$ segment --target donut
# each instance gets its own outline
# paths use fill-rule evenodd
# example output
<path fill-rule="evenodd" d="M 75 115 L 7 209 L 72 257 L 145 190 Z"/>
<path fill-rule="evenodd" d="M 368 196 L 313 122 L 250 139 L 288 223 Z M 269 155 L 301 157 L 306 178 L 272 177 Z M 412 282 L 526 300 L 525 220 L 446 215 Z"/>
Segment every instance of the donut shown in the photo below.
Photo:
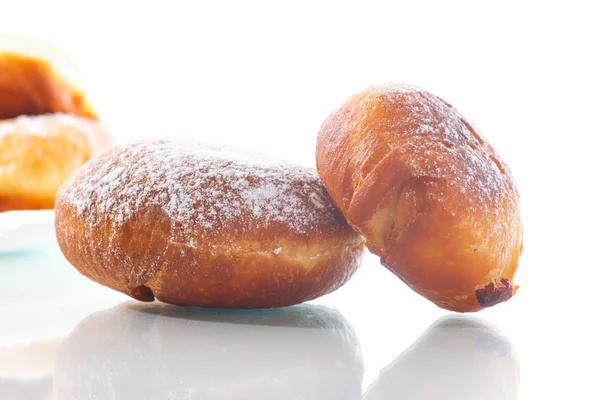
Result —
<path fill-rule="evenodd" d="M 445 309 L 461 312 L 474 312 L 507 300 L 518 290 L 513 280 L 522 248 L 522 231 L 517 187 L 508 167 L 480 132 L 446 101 L 420 88 L 399 84 L 382 84 L 351 96 L 341 107 L 331 113 L 322 125 L 318 136 L 316 152 L 317 169 L 333 201 L 352 226 L 364 235 L 368 249 L 380 257 L 381 263 L 415 291 Z"/>
<path fill-rule="evenodd" d="M 56 71 L 47 60 L 11 52 L 2 52 L 0 56 L 0 212 L 7 211 L 53 208 L 56 191 L 69 174 L 99 152 L 110 146 L 114 140 L 96 121 L 96 115 L 81 91 L 69 83 Z M 26 44 L 33 45 L 29 39 Z"/>
<path fill-rule="evenodd" d="M 158 300 L 176 305 L 227 308 L 265 308 L 291 305 L 319 297 L 340 287 L 353 275 L 360 263 L 364 240 L 348 224 L 332 203 L 315 169 L 295 166 L 239 149 L 208 146 L 193 142 L 162 140 L 149 140 L 117 146 L 90 161 L 72 175 L 58 191 L 55 211 L 58 243 L 68 261 L 84 275 L 99 283 L 142 301 Z"/>
<path fill-rule="evenodd" d="M 58 355 L 54 377 L 54 393 L 57 399 L 76 399 L 89 398 L 123 400 L 140 399 L 191 399 L 280 400 L 284 399 L 325 400 L 337 399 L 360 400 L 364 366 L 358 338 L 351 324 L 338 311 L 316 305 L 304 305 L 272 310 L 217 310 L 197 308 L 184 308 L 161 304 L 125 303 L 108 310 L 94 314 L 79 324 L 65 341 Z"/>
<path fill-rule="evenodd" d="M 2 52 L 0 56 L 0 119 L 11 119 L 23 115 L 38 115 L 54 113 L 65 113 L 82 117 L 96 119 L 96 113 L 86 99 L 83 92 L 68 82 L 60 75 L 54 69 L 48 61 L 38 58 L 11 52 Z"/>
<path fill-rule="evenodd" d="M 37 116 L 21 116 L 14 119 L 0 120 L 0 212 L 16 210 L 53 209 L 56 191 L 71 173 L 96 154 L 109 146 L 113 138 L 107 134 L 97 121 L 61 114 L 49 114 Z"/>

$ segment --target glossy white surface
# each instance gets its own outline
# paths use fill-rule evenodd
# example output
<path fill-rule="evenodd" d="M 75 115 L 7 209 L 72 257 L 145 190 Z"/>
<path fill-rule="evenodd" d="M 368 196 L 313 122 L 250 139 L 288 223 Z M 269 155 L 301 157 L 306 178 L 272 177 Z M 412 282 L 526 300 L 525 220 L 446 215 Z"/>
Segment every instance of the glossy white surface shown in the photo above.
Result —
<path fill-rule="evenodd" d="M 581 366 L 599 355 L 593 324 L 541 310 L 540 302 L 525 289 L 507 303 L 475 315 L 458 315 L 439 310 L 404 286 L 369 256 L 349 284 L 335 293 L 304 305 L 274 310 L 226 311 L 178 308 L 158 303 L 142 304 L 83 278 L 65 261 L 56 246 L 34 252 L 0 256 L 0 399 L 281 399 L 431 399 L 444 398 L 452 400 L 538 398 L 546 396 L 597 393 Z M 573 386 L 565 376 L 580 376 L 581 386 Z M 579 332 L 571 338 L 565 333 Z"/>
<path fill-rule="evenodd" d="M 11 253 L 46 246 L 54 243 L 55 239 L 54 230 L 54 210 L 33 210 L 31 211 L 20 211 L 0 212 L 0 254 L 7 253 Z"/>

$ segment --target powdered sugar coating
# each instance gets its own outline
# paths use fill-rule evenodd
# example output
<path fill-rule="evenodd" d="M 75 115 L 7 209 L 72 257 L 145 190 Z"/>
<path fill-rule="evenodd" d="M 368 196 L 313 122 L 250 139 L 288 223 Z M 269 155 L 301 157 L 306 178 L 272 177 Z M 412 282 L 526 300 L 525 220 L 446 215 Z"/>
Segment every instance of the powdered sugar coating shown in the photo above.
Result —
<path fill-rule="evenodd" d="M 462 200 L 466 206 L 487 213 L 498 213 L 502 206 L 502 201 L 507 198 L 505 191 L 511 192 L 509 198 L 518 197 L 512 176 L 500 157 L 478 130 L 460 114 L 458 110 L 440 98 L 418 87 L 402 84 L 391 83 L 371 87 L 362 101 L 367 103 L 375 112 L 384 113 L 388 117 L 376 119 L 381 125 L 373 128 L 388 136 L 390 150 L 397 150 L 404 154 L 413 176 L 429 177 L 435 179 L 442 179 L 451 191 L 464 194 Z M 406 112 L 398 112 L 399 104 Z M 440 202 L 444 197 L 439 197 Z"/>
<path fill-rule="evenodd" d="M 0 123 L 0 137 L 5 135 L 14 134 L 34 136 L 43 137 L 47 137 L 55 135 L 61 131 L 61 125 L 55 122 L 58 122 L 68 126 L 73 126 L 73 121 L 76 119 L 66 114 L 48 114 L 44 115 L 32 116 L 23 115 L 9 120 L 5 120 Z M 87 131 L 89 129 L 82 123 L 83 131 Z"/>
<path fill-rule="evenodd" d="M 291 165 L 258 154 L 232 148 L 220 148 L 192 142 L 180 142 L 156 139 L 116 147 L 84 166 L 64 185 L 59 196 L 74 208 L 77 216 L 93 226 L 101 226 L 108 221 L 116 229 L 151 209 L 161 209 L 171 223 L 172 241 L 190 240 L 189 246 L 194 246 L 199 233 L 203 239 L 217 236 L 223 233 L 242 235 L 248 231 L 276 224 L 296 234 L 307 235 L 329 227 L 334 228 L 344 221 L 331 202 L 315 170 Z"/>
<path fill-rule="evenodd" d="M 108 134 L 101 132 L 104 137 L 100 138 L 99 125 L 93 120 L 62 113 L 53 113 L 32 116 L 26 115 L 22 115 L 12 119 L 0 121 L 0 137 L 8 135 L 33 136 L 43 138 L 50 138 L 60 134 L 67 129 L 80 132 L 90 141 L 93 149 L 98 150 L 102 150 L 108 147 L 113 140 Z"/>
<path fill-rule="evenodd" d="M 515 183 L 508 168 L 481 134 L 452 106 L 440 98 L 421 89 L 403 85 L 385 84 L 372 87 L 353 96 L 330 115 L 321 127 L 317 144 L 317 167 L 331 196 L 353 226 L 365 236 L 368 249 L 381 257 L 382 263 L 416 291 L 441 307 L 456 311 L 477 311 L 483 307 L 475 293 L 491 284 L 499 287 L 502 279 L 512 282 L 522 247 L 522 231 L 519 214 L 519 198 Z"/>

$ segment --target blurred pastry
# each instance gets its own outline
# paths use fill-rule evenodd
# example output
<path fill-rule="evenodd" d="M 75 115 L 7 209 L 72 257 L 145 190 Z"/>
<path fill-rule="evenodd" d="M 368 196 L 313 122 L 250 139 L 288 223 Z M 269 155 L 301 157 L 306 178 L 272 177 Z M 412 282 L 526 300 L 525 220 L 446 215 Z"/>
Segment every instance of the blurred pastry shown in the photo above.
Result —
<path fill-rule="evenodd" d="M 72 172 L 102 150 L 109 146 L 112 141 L 98 122 L 90 119 L 85 119 L 64 114 L 49 114 L 37 116 L 21 116 L 14 119 L 0 120 L 0 211 L 39 209 L 53 209 L 57 190 Z"/>
<path fill-rule="evenodd" d="M 96 114 L 86 99 L 82 91 L 69 83 L 55 71 L 49 61 L 14 53 L 0 52 L 0 119 L 9 119 L 24 115 L 37 115 L 57 113 L 65 113 L 82 117 L 96 119 Z"/>
<path fill-rule="evenodd" d="M 10 40 L 5 36 L 0 36 L 0 211 L 39 209 L 50 209 L 54 207 L 55 192 L 72 171 L 112 144 L 114 140 L 96 120 L 96 114 L 80 89 L 69 82 L 54 69 L 51 61 L 20 53 L 6 43 L 18 43 L 24 47 L 24 53 L 29 53 L 37 46 L 45 50 L 49 45 L 42 42 L 15 36 Z M 57 51 L 51 51 L 48 55 L 55 55 Z"/>

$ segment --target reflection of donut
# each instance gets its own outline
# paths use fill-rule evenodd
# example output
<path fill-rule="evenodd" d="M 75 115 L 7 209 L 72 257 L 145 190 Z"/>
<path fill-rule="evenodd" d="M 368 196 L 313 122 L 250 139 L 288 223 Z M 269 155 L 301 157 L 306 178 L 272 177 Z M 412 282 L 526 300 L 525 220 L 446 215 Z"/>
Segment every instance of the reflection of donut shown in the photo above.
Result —
<path fill-rule="evenodd" d="M 0 377 L 6 377 L 27 378 L 51 375 L 53 370 L 57 352 L 62 339 L 52 339 L 7 347 L 0 346 Z"/>
<path fill-rule="evenodd" d="M 417 292 L 443 308 L 462 312 L 479 310 L 509 299 L 516 288 L 512 284 L 522 246 L 522 231 L 519 214 L 519 197 L 515 183 L 507 166 L 483 136 L 454 108 L 439 97 L 418 88 L 394 84 L 388 84 L 370 88 L 353 96 L 329 116 L 322 126 L 319 134 L 316 157 L 318 171 L 333 200 L 350 223 L 364 235 L 369 249 L 381 257 L 381 262 Z"/>
<path fill-rule="evenodd" d="M 21 400 L 37 399 L 42 400 L 50 400 L 52 392 L 52 377 L 55 365 L 56 357 L 61 340 L 56 339 L 42 341 L 7 347 L 0 347 L 0 399 Z"/>
<path fill-rule="evenodd" d="M 339 398 L 347 400 L 360 399 L 363 368 L 358 342 L 352 328 L 338 312 L 320 306 L 300 306 L 276 310 L 228 311 L 177 308 L 166 305 L 138 305 L 126 304 L 95 315 L 81 323 L 66 341 L 59 354 L 55 376 L 55 394 L 57 399 L 69 398 L 156 399 L 184 398 L 189 399 L 287 399 L 310 400 Z"/>
<path fill-rule="evenodd" d="M 192 143 L 159 140 L 140 142 L 116 147 L 86 164 L 61 187 L 57 196 L 56 227 L 58 241 L 65 256 L 80 272 L 98 282 L 143 301 L 160 300 L 171 304 L 231 308 L 255 308 L 285 306 L 309 300 L 333 291 L 345 283 L 356 270 L 362 257 L 363 238 L 350 227 L 332 204 L 316 172 L 311 169 L 292 166 L 238 150 L 210 147 Z"/>
<path fill-rule="evenodd" d="M 27 380 L 9 379 L 0 378 L 0 393 L 2 399 L 19 400 L 52 400 L 52 377 L 48 376 L 48 377 L 39 378 Z"/>
<path fill-rule="evenodd" d="M 0 35 L 0 207 L 0 211 L 53 208 L 56 190 L 71 172 L 97 153 L 112 144 L 113 140 L 95 120 L 96 115 L 80 90 L 69 83 L 55 70 L 49 61 L 16 52 L 15 47 L 24 46 L 27 53 L 39 48 L 50 56 L 61 53 L 52 46 L 39 40 L 25 37 Z M 8 47 L 10 52 L 1 52 Z"/>
<path fill-rule="evenodd" d="M 510 400 L 517 399 L 519 380 L 519 365 L 515 350 L 509 341 L 492 325 L 479 319 L 460 317 L 446 317 L 439 320 L 424 333 L 421 338 L 381 372 L 379 377 L 367 390 L 363 400 L 421 399 L 500 400 Z"/>

